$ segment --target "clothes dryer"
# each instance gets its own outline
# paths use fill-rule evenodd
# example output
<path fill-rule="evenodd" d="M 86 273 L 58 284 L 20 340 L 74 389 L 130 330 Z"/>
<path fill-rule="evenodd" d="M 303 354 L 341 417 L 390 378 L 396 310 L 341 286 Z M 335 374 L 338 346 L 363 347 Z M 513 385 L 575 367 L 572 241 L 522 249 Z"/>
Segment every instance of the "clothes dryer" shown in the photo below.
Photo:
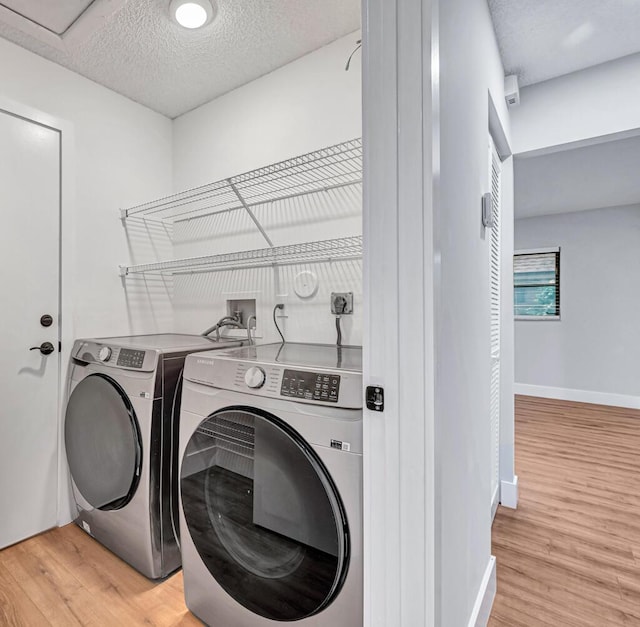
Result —
<path fill-rule="evenodd" d="M 65 416 L 65 445 L 77 514 L 74 521 L 97 540 L 146 576 L 153 579 L 164 577 L 181 565 L 177 531 L 177 447 L 181 373 L 186 355 L 193 352 L 238 346 L 238 342 L 215 342 L 206 337 L 177 334 L 156 334 L 136 336 L 77 340 L 73 346 L 69 374 L 68 397 Z"/>
<path fill-rule="evenodd" d="M 265 345 L 191 355 L 186 358 L 180 426 L 180 517 L 185 595 L 188 608 L 207 624 L 219 627 L 267 627 L 286 621 L 300 627 L 355 627 L 362 625 L 363 585 L 362 546 L 362 385 L 361 348 L 289 343 Z"/>

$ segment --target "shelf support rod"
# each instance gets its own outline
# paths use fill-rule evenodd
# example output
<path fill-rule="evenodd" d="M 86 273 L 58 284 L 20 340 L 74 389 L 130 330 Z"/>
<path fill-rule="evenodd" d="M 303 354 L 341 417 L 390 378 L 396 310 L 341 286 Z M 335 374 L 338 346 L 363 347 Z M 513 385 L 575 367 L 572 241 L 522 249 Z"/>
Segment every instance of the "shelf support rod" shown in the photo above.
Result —
<path fill-rule="evenodd" d="M 231 179 L 227 179 L 228 183 L 237 197 L 239 201 L 250 217 L 270 247 L 273 249 L 274 245 L 257 218 Z"/>

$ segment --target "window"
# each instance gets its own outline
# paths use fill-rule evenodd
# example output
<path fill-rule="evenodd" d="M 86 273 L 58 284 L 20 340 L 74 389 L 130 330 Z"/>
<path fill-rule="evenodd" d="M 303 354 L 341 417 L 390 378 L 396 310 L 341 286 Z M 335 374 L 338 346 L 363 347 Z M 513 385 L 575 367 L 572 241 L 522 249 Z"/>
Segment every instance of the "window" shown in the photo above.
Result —
<path fill-rule="evenodd" d="M 516 319 L 558 319 L 560 315 L 560 248 L 551 249 L 516 252 L 514 256 L 514 305 Z"/>

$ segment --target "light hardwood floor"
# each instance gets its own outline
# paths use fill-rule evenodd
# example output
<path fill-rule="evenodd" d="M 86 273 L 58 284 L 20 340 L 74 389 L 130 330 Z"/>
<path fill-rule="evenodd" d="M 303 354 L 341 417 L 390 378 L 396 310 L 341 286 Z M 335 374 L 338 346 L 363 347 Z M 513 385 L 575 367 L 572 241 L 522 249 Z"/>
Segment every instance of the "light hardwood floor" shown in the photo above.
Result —
<path fill-rule="evenodd" d="M 640 412 L 519 396 L 516 402 L 516 466 L 520 484 L 520 500 L 518 510 L 499 509 L 493 528 L 493 552 L 497 557 L 498 589 L 489 627 L 526 627 L 549 626 L 603 627 L 640 624 Z M 160 627 L 202 625 L 184 606 L 181 572 L 160 583 L 151 583 L 72 524 L 0 551 L 0 626 L 155 626 Z"/>
<path fill-rule="evenodd" d="M 519 477 L 520 498 L 517 511 L 499 508 L 493 527 L 493 552 L 497 559 L 498 591 L 489 625 L 516 627 L 555 626 L 604 627 L 622 625 L 640 625 L 640 411 L 525 397 L 516 397 L 516 472 Z"/>
<path fill-rule="evenodd" d="M 181 572 L 159 583 L 151 582 L 103 547 L 73 524 L 40 535 L 0 551 L 0 626 L 46 627 L 56 626 L 132 627 L 140 625 L 159 627 L 203 625 L 185 608 Z"/>

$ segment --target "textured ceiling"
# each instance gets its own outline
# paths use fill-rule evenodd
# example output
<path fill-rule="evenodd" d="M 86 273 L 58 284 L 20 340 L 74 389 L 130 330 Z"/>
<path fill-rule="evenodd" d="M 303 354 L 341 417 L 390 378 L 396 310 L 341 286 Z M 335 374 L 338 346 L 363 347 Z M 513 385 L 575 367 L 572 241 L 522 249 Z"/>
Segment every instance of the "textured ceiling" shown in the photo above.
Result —
<path fill-rule="evenodd" d="M 282 66 L 360 27 L 360 0 L 219 0 L 217 18 L 205 28 L 195 31 L 184 29 L 169 19 L 168 8 L 169 0 L 129 0 L 121 9 L 97 25 L 91 36 L 75 45 L 57 49 L 8 24 L 0 23 L 0 36 L 70 69 L 169 117 L 173 118 Z M 13 5 L 20 5 L 21 0 L 12 0 Z"/>
<path fill-rule="evenodd" d="M 529 85 L 608 61 L 640 51 L 640 0 L 488 0 L 492 15 L 506 75 L 518 74 L 520 87 Z"/>
<path fill-rule="evenodd" d="M 514 161 L 515 187 L 515 214 L 517 218 L 636 204 L 640 204 L 640 178 L 638 172 L 640 149 L 640 137 L 632 137 L 534 157 L 517 157 Z"/>
<path fill-rule="evenodd" d="M 94 0 L 66 0 L 62 2 L 52 2 L 48 0 L 1 0 L 0 4 L 30 20 L 57 34 L 61 34 L 65 32 L 87 8 Z"/>

